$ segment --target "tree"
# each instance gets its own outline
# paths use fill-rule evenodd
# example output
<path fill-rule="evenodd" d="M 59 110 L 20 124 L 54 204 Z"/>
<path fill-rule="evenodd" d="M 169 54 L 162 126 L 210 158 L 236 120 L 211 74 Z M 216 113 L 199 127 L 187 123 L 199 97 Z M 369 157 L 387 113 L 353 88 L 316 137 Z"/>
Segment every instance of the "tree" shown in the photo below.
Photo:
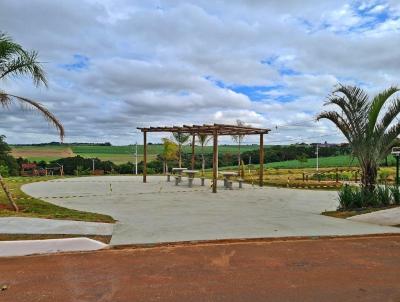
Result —
<path fill-rule="evenodd" d="M 0 32 L 0 80 L 4 80 L 13 76 L 26 75 L 32 78 L 35 86 L 42 84 L 47 87 L 47 80 L 40 63 L 37 59 L 38 55 L 37 51 L 30 51 L 24 50 L 22 46 L 16 43 L 9 37 L 3 33 Z M 0 106 L 6 108 L 15 102 L 20 104 L 23 106 L 34 109 L 40 112 L 49 123 L 53 124 L 58 129 L 61 140 L 64 138 L 64 128 L 58 119 L 48 110 L 44 106 L 37 102 L 27 98 L 7 93 L 0 89 Z M 18 211 L 18 208 L 9 192 L 0 173 L 0 184 L 5 192 L 11 204 L 15 211 Z"/>
<path fill-rule="evenodd" d="M 362 172 L 362 176 L 361 180 L 363 189 L 369 192 L 373 192 L 375 188 L 379 163 L 390 153 L 392 146 L 396 143 L 396 139 L 400 133 L 400 124 L 396 118 L 400 111 L 400 98 L 391 98 L 400 89 L 396 87 L 392 87 L 379 93 L 371 101 L 366 93 L 361 88 L 353 86 L 346 86 L 339 84 L 338 88 L 333 91 L 325 105 L 333 105 L 338 107 L 339 111 L 326 111 L 322 112 L 317 116 L 317 120 L 326 119 L 332 121 L 347 139 L 352 150 L 353 155 L 358 159 Z"/>
<path fill-rule="evenodd" d="M 168 173 L 168 161 L 169 161 L 177 159 L 177 151 L 178 147 L 176 143 L 171 140 L 167 138 L 164 138 L 162 139 L 163 143 L 163 150 L 162 157 L 164 162 L 164 166 L 163 170 Z"/>
<path fill-rule="evenodd" d="M 213 138 L 206 134 L 198 134 L 198 141 L 201 147 L 202 166 L 202 176 L 204 176 L 205 165 L 204 148 L 208 143 L 211 139 L 211 138 Z"/>
<path fill-rule="evenodd" d="M 243 141 L 245 137 L 245 135 L 243 134 L 238 134 L 236 135 L 231 135 L 232 139 L 238 144 L 238 165 L 239 173 L 240 175 L 241 157 L 241 144 Z M 236 125 L 242 127 L 247 127 L 250 125 L 247 125 L 242 121 L 238 119 L 236 122 Z"/>
<path fill-rule="evenodd" d="M 179 164 L 179 168 L 181 168 L 182 164 L 182 146 L 186 143 L 187 143 L 191 135 L 179 132 L 174 132 L 173 135 L 173 137 L 178 145 Z"/>

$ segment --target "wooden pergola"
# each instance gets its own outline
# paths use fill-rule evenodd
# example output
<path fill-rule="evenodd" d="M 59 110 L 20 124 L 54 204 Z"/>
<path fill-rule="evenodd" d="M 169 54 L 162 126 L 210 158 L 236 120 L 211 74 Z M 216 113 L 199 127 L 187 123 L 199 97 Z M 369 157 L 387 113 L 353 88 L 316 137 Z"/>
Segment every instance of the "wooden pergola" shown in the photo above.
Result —
<path fill-rule="evenodd" d="M 165 132 L 189 134 L 192 136 L 192 149 L 191 168 L 194 169 L 195 159 L 195 136 L 203 134 L 209 135 L 213 137 L 213 193 L 217 193 L 217 176 L 218 154 L 218 136 L 235 135 L 259 135 L 260 139 L 260 159 L 259 185 L 263 186 L 263 174 L 264 154 L 264 134 L 268 134 L 271 129 L 256 128 L 247 126 L 243 126 L 220 124 L 209 125 L 206 124 L 202 125 L 190 125 L 163 127 L 137 127 L 143 134 L 143 143 L 144 147 L 143 162 L 144 163 L 143 170 L 143 182 L 147 183 L 147 132 Z"/>

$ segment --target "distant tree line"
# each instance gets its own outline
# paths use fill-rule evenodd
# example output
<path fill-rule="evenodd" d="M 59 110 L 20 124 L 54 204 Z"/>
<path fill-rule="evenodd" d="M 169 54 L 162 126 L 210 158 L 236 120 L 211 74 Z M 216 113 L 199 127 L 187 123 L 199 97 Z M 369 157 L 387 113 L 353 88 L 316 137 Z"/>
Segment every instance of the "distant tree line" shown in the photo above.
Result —
<path fill-rule="evenodd" d="M 27 144 L 15 144 L 12 146 L 57 146 L 61 145 L 72 146 L 111 146 L 113 145 L 109 142 L 99 143 L 80 143 L 76 142 L 72 143 L 51 142 L 49 143 L 45 143 Z"/>

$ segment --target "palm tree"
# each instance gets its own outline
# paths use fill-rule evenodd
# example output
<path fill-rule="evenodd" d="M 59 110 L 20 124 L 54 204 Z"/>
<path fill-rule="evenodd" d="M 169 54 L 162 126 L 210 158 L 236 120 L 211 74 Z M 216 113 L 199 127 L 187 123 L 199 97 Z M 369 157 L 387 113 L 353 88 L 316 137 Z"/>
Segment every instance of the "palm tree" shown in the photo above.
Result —
<path fill-rule="evenodd" d="M 243 141 L 245 137 L 245 135 L 243 134 L 240 134 L 236 135 L 231 135 L 232 139 L 238 144 L 238 164 L 239 174 L 241 174 L 240 171 L 241 171 L 240 166 L 241 168 L 241 144 Z M 236 125 L 241 127 L 250 126 L 248 125 L 247 125 L 242 121 L 238 119 L 237 118 Z"/>
<path fill-rule="evenodd" d="M 211 139 L 211 137 L 209 135 L 205 134 L 198 134 L 198 140 L 201 147 L 202 166 L 202 176 L 204 176 L 205 165 L 204 148 Z"/>
<path fill-rule="evenodd" d="M 339 84 L 338 88 L 334 90 L 327 100 L 326 105 L 336 105 L 340 111 L 324 111 L 317 116 L 317 120 L 323 119 L 327 119 L 333 122 L 346 138 L 351 146 L 353 154 L 358 160 L 362 171 L 362 188 L 372 193 L 375 188 L 379 164 L 390 152 L 400 132 L 400 124 L 396 118 L 400 111 L 400 98 L 390 98 L 400 89 L 396 87 L 392 87 L 379 93 L 371 101 L 366 93 L 361 88 L 353 86 L 346 86 Z"/>
<path fill-rule="evenodd" d="M 22 75 L 27 75 L 32 77 L 35 86 L 42 84 L 47 87 L 47 80 L 40 63 L 37 59 L 38 53 L 34 51 L 30 51 L 24 50 L 22 46 L 16 43 L 8 36 L 0 32 L 0 80 L 4 80 L 10 77 Z M 0 89 L 0 106 L 7 108 L 14 102 L 21 104 L 23 106 L 37 110 L 43 115 L 46 120 L 52 124 L 58 129 L 61 140 L 62 141 L 64 134 L 64 128 L 58 119 L 40 103 L 27 98 L 7 93 Z M 0 173 L 0 184 L 7 196 L 11 205 L 18 212 L 18 208 L 5 184 L 5 183 Z"/>
<path fill-rule="evenodd" d="M 175 132 L 174 134 L 173 132 L 173 137 L 177 143 L 178 144 L 179 162 L 179 168 L 181 168 L 182 164 L 182 146 L 186 143 L 187 143 L 191 135 L 179 132 Z"/>

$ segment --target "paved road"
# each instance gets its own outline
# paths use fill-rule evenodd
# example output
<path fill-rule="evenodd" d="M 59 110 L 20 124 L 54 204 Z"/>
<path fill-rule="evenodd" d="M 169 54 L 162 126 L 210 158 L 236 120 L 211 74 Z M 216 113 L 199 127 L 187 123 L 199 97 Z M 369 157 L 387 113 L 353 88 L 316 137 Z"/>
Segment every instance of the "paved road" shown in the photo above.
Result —
<path fill-rule="evenodd" d="M 112 302 L 191 301 L 250 302 L 265 301 L 322 301 L 326 302 L 349 301 L 400 301 L 400 235 L 386 237 L 279 241 L 273 242 L 266 241 L 224 244 L 210 244 L 142 249 L 105 250 L 96 252 L 9 258 L 0 258 L 0 286 L 6 285 L 7 289 L 0 292 L 0 301 L 9 302 L 31 302 L 108 301 Z"/>
<path fill-rule="evenodd" d="M 76 209 L 108 214 L 119 220 L 114 229 L 111 244 L 121 244 L 167 242 L 194 240 L 207 240 L 231 238 L 249 238 L 295 236 L 347 235 L 400 232 L 399 228 L 388 227 L 333 218 L 320 215 L 322 211 L 335 209 L 337 205 L 336 192 L 324 191 L 297 190 L 267 187 L 261 188 L 247 185 L 241 190 L 221 190 L 216 194 L 211 193 L 209 186 L 201 187 L 197 182 L 192 189 L 183 184 L 177 187 L 171 182 L 167 183 L 165 177 L 152 176 L 148 178 L 148 183 L 143 184 L 140 177 L 128 176 L 105 176 L 103 177 L 94 177 L 74 178 L 29 184 L 22 187 L 24 191 L 33 196 L 42 198 L 56 204 Z"/>

